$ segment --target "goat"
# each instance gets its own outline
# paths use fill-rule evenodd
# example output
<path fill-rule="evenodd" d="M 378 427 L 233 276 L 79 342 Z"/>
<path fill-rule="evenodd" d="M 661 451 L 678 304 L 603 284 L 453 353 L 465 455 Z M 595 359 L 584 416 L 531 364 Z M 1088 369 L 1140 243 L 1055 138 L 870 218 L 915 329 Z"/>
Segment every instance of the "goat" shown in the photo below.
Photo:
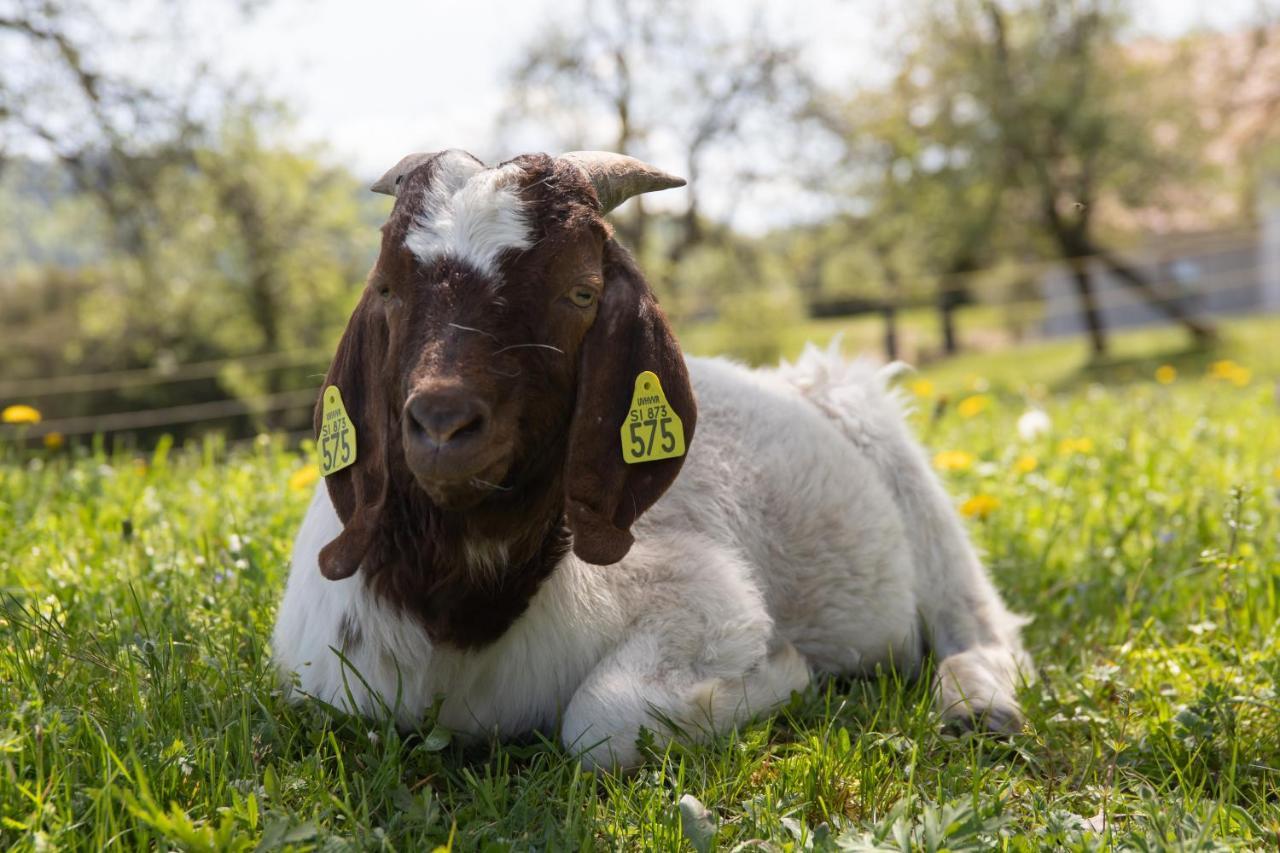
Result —
<path fill-rule="evenodd" d="M 401 727 L 413 728 L 441 695 L 438 723 L 465 735 L 506 737 L 551 730 L 588 766 L 631 767 L 643 759 L 635 743 L 642 729 L 670 724 L 694 739 L 720 732 L 783 703 L 817 672 L 869 675 L 886 666 L 915 675 L 927 650 L 936 657 L 935 698 L 941 715 L 1007 733 L 1022 726 L 1015 690 L 1032 669 L 1018 637 L 1023 620 L 1005 609 L 880 370 L 811 348 L 795 364 L 755 371 L 725 360 L 684 358 L 653 293 L 603 217 L 628 197 L 685 183 L 633 158 L 601 152 L 520 156 L 492 169 L 462 151 L 407 156 L 372 187 L 395 197 L 378 257 L 324 382 L 339 389 L 356 433 L 354 462 L 320 483 L 301 526 L 273 640 L 274 657 L 294 691 L 366 715 L 391 713 Z M 639 376 L 652 376 L 683 429 L 684 453 L 642 461 L 624 460 L 626 425 Z"/>

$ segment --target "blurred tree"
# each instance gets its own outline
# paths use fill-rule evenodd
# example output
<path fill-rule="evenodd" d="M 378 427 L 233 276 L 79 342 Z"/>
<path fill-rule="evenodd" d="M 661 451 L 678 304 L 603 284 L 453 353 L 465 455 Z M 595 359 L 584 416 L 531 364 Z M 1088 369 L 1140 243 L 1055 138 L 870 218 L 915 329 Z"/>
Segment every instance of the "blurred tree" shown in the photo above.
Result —
<path fill-rule="evenodd" d="M 655 270 L 677 266 L 691 250 L 721 230 L 705 217 L 700 190 L 704 176 L 739 188 L 775 167 L 768 162 L 767 131 L 776 134 L 807 98 L 810 82 L 798 65 L 796 48 L 773 37 L 758 16 L 743 29 L 713 18 L 702 5 L 671 0 L 610 0 L 584 3 L 580 11 L 546 30 L 512 71 L 510 105 L 503 118 L 502 134 L 515 137 L 536 123 L 535 137 L 548 149 L 605 148 L 649 159 L 688 178 L 685 209 L 660 231 L 651 228 L 643 199 L 637 198 L 616 218 L 622 238 Z M 678 166 L 662 155 L 675 151 L 684 159 Z M 719 223 L 732 218 L 720 210 Z"/>
<path fill-rule="evenodd" d="M 312 387 L 376 245 L 368 235 L 380 218 L 349 173 L 321 165 L 318 152 L 285 150 L 262 143 L 262 134 L 280 130 L 287 120 L 278 108 L 254 96 L 251 81 L 227 79 L 204 61 L 203 28 L 211 14 L 247 15 L 262 3 L 244 2 L 211 10 L 193 3 L 156 2 L 131 8 L 129 14 L 98 0 L 15 0 L 0 6 L 0 167 L 0 225 L 0 316 L 18 328 L 0 338 L 0 364 L 7 379 L 170 365 L 236 356 L 252 357 L 250 362 L 180 382 L 135 384 L 40 400 L 50 417 L 198 403 Z M 239 422 L 237 427 L 306 425 L 304 410 Z"/>
<path fill-rule="evenodd" d="M 995 129 L 1000 153 L 1017 173 L 1020 186 L 1037 209 L 1046 233 L 1071 270 L 1095 354 L 1104 354 L 1107 343 L 1089 262 L 1096 258 L 1122 283 L 1202 340 L 1213 336 L 1212 324 L 1193 315 L 1177 294 L 1167 293 L 1107 246 L 1100 236 L 1096 214 L 1104 201 L 1122 207 L 1141 204 L 1174 181 L 1194 173 L 1199 159 L 1192 115 L 1180 104 L 1163 96 L 1146 66 L 1127 54 L 1120 40 L 1129 17 L 1124 0 L 1040 0 L 1003 4 L 988 0 L 961 0 L 950 9 L 932 15 L 927 33 L 940 49 L 971 57 L 967 82 Z M 1159 129 L 1170 124 L 1181 125 L 1177 146 L 1161 144 Z"/>
<path fill-rule="evenodd" d="M 218 103 L 244 109 L 245 99 L 236 93 L 243 81 L 232 84 L 215 74 L 196 48 L 192 18 L 198 11 L 193 3 L 151 2 L 123 14 L 119 6 L 98 0 L 10 0 L 0 11 L 0 168 L 14 157 L 59 161 L 79 189 L 92 195 L 107 212 L 115 241 L 121 249 L 146 259 L 148 220 L 155 207 L 150 203 L 158 167 L 168 162 L 191 162 L 190 151 L 203 142 L 206 129 L 220 122 Z M 245 0 L 220 9 L 245 15 L 262 4 Z"/>
<path fill-rule="evenodd" d="M 974 275 L 1011 254 L 1026 256 L 1046 247 L 1069 265 L 1095 353 L 1106 351 L 1106 337 L 1090 264 L 1099 261 L 1120 281 L 1201 339 L 1212 336 L 1212 326 L 1111 249 L 1106 234 L 1123 230 L 1119 217 L 1100 214 L 1154 203 L 1173 188 L 1202 180 L 1204 135 L 1192 110 L 1165 81 L 1169 68 L 1145 62 L 1124 41 L 1129 12 L 1125 0 L 951 0 L 908 6 L 893 74 L 886 86 L 815 103 L 814 112 L 842 143 L 844 181 L 829 182 L 832 192 L 849 200 L 864 216 L 860 235 L 882 261 L 887 307 L 904 299 L 902 283 L 914 276 L 900 264 L 905 259 L 928 277 L 940 313 L 943 351 L 957 350 L 953 311 L 967 300 Z M 1039 223 L 1042 242 L 1026 230 L 1027 221 Z M 892 308 L 886 308 L 887 340 L 892 342 Z"/>
<path fill-rule="evenodd" d="M 1010 176 L 1007 164 L 993 143 L 993 135 L 966 86 L 966 78 L 950 66 L 963 59 L 916 40 L 908 40 L 896 60 L 896 70 L 888 85 L 841 101 L 816 103 L 813 111 L 843 143 L 842 181 L 831 182 L 828 187 L 855 200 L 864 211 L 858 237 L 869 246 L 882 272 L 886 355 L 898 357 L 895 317 L 905 300 L 932 299 L 938 308 L 943 353 L 951 355 L 960 348 L 953 313 L 969 299 L 969 275 L 993 262 L 994 237 Z"/>

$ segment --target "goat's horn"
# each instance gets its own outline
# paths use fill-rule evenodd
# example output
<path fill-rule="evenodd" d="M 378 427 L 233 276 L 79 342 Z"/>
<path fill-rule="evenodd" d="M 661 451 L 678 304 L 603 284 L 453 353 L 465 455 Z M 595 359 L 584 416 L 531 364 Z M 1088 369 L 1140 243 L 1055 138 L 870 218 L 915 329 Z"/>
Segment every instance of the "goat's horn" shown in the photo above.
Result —
<path fill-rule="evenodd" d="M 393 196 L 397 196 L 401 182 L 411 171 L 436 156 L 440 152 L 422 152 L 406 155 L 369 187 L 372 192 Z"/>
<path fill-rule="evenodd" d="M 684 186 L 686 181 L 682 178 L 669 174 L 639 160 L 622 154 L 600 151 L 575 151 L 561 155 L 561 159 L 565 160 L 580 168 L 588 176 L 596 191 L 603 213 L 608 213 L 633 196 L 649 192 Z"/>

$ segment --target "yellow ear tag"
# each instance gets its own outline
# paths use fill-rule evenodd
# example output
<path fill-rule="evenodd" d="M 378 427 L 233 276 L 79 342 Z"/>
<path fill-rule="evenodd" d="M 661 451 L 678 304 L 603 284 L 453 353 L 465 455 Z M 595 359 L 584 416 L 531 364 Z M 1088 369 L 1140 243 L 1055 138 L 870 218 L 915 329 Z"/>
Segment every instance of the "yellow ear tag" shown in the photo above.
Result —
<path fill-rule="evenodd" d="M 686 448 L 682 421 L 669 404 L 656 374 L 645 370 L 637 376 L 633 395 L 627 417 L 620 430 L 623 459 L 628 464 L 675 458 L 685 454 Z"/>
<path fill-rule="evenodd" d="M 344 406 L 339 388 L 332 385 L 324 389 L 320 435 L 318 445 L 320 473 L 326 477 L 355 463 L 357 451 L 355 428 Z"/>

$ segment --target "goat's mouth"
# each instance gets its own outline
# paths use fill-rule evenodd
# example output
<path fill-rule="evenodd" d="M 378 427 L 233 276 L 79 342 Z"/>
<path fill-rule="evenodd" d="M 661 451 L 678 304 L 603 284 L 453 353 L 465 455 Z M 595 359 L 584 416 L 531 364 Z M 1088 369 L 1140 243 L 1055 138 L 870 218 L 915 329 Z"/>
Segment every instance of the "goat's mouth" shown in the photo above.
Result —
<path fill-rule="evenodd" d="M 424 454 L 414 454 L 419 457 L 407 459 L 417 485 L 424 490 L 436 506 L 449 510 L 463 510 L 476 506 L 491 496 L 504 493 L 510 490 L 503 482 L 509 470 L 510 460 L 508 448 L 498 447 L 464 460 L 449 459 L 447 453 L 436 452 L 429 458 L 421 458 Z"/>

